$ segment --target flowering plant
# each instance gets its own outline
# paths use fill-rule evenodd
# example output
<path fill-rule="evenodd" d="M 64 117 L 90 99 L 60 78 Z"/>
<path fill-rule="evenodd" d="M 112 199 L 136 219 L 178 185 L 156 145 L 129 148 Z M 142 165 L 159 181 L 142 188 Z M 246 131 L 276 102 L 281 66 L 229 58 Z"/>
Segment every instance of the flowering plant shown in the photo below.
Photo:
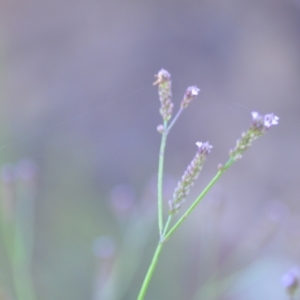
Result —
<path fill-rule="evenodd" d="M 137 299 L 143 300 L 159 258 L 162 249 L 165 243 L 178 228 L 201 201 L 208 192 L 221 176 L 233 163 L 242 158 L 242 154 L 249 148 L 256 139 L 263 135 L 273 126 L 278 124 L 279 119 L 276 115 L 272 114 L 261 115 L 257 112 L 252 112 L 252 123 L 247 131 L 243 133 L 241 137 L 237 142 L 235 147 L 229 151 L 229 160 L 223 165 L 219 164 L 217 173 L 194 201 L 177 221 L 172 226 L 173 217 L 181 208 L 191 188 L 198 176 L 208 155 L 211 151 L 212 147 L 208 142 L 196 142 L 197 148 L 196 154 L 182 176 L 175 189 L 173 194 L 173 198 L 168 201 L 169 207 L 168 219 L 164 223 L 163 216 L 163 176 L 165 149 L 168 134 L 180 115 L 198 95 L 200 91 L 199 87 L 193 86 L 188 87 L 185 93 L 179 109 L 173 120 L 172 116 L 174 105 L 172 101 L 171 82 L 171 76 L 168 71 L 161 69 L 156 76 L 157 80 L 153 83 L 158 86 L 159 99 L 161 104 L 160 113 L 164 122 L 156 128 L 162 136 L 159 157 L 157 198 L 158 202 L 158 226 L 160 238 Z"/>

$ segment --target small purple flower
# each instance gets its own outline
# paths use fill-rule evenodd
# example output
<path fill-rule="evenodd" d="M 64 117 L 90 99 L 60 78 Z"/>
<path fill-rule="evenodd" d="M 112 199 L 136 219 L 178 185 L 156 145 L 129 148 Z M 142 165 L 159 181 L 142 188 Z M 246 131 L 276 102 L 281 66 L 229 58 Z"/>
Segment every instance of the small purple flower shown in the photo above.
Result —
<path fill-rule="evenodd" d="M 273 114 L 269 114 L 264 116 L 264 125 L 266 128 L 270 128 L 271 126 L 276 125 L 279 123 L 279 117 L 278 117 Z"/>
<path fill-rule="evenodd" d="M 182 109 L 185 108 L 190 104 L 193 99 L 197 97 L 200 91 L 200 89 L 196 86 L 189 86 L 186 91 L 183 99 L 181 103 L 181 107 Z"/>
<path fill-rule="evenodd" d="M 265 131 L 269 129 L 271 126 L 276 125 L 279 123 L 279 118 L 273 114 L 261 115 L 257 112 L 252 112 L 252 116 L 253 124 L 256 128 L 261 128 Z"/>

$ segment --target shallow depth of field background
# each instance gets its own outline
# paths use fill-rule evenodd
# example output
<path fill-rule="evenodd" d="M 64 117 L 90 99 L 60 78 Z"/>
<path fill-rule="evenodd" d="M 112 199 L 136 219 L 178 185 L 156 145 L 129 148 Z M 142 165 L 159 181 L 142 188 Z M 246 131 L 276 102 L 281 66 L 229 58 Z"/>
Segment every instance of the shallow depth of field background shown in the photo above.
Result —
<path fill-rule="evenodd" d="M 150 285 L 146 299 L 218 299 L 222 300 L 287 299 L 281 280 L 282 275 L 289 270 L 300 266 L 300 131 L 300 2 L 291 0 L 247 1 L 234 0 L 148 1 L 11 0 L 0 2 L 0 166 L 10 165 L 34 181 L 34 185 L 26 188 L 35 198 L 35 230 L 32 269 L 37 299 L 50 300 L 81 299 L 104 300 L 135 299 L 158 239 L 156 220 L 156 175 L 160 137 L 155 128 L 161 123 L 157 87 L 152 86 L 154 75 L 163 67 L 172 74 L 173 96 L 176 111 L 187 87 L 194 84 L 201 88 L 200 95 L 183 114 L 169 136 L 166 152 L 166 201 L 196 150 L 195 141 L 209 141 L 214 147 L 201 176 L 194 187 L 188 201 L 193 200 L 217 170 L 217 164 L 226 162 L 229 150 L 250 124 L 252 110 L 280 116 L 280 124 L 262 138 L 225 174 L 190 218 L 166 245 Z M 0 288 L 12 295 L 9 267 L 0 235 Z M 105 287 L 109 293 L 102 297 Z"/>

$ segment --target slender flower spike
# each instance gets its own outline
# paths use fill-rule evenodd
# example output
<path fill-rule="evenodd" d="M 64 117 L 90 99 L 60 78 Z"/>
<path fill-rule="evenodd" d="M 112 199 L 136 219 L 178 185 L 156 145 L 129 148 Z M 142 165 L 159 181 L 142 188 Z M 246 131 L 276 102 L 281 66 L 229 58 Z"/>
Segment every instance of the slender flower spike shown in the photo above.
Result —
<path fill-rule="evenodd" d="M 169 201 L 169 214 L 173 214 L 177 213 L 180 208 L 182 204 L 185 200 L 189 192 L 191 187 L 194 183 L 198 176 L 202 168 L 207 156 L 211 152 L 212 146 L 208 142 L 204 143 L 198 142 L 196 144 L 198 148 L 195 156 L 187 168 L 178 184 L 173 194 L 173 199 Z"/>
<path fill-rule="evenodd" d="M 161 69 L 155 77 L 158 79 L 152 84 L 154 85 L 158 85 L 158 89 L 159 97 L 161 104 L 160 113 L 162 116 L 164 121 L 167 122 L 172 116 L 173 106 L 174 106 L 172 101 L 171 100 L 172 95 L 171 90 L 171 76 L 169 72 L 163 69 Z"/>
<path fill-rule="evenodd" d="M 181 108 L 183 109 L 187 107 L 191 102 L 193 99 L 197 97 L 200 91 L 200 89 L 196 86 L 189 86 L 186 91 L 183 99 L 181 103 Z"/>
<path fill-rule="evenodd" d="M 263 116 L 256 112 L 252 112 L 252 124 L 250 128 L 249 128 L 247 132 L 243 133 L 241 139 L 237 141 L 235 148 L 230 151 L 230 157 L 231 157 L 235 160 L 239 159 L 242 157 L 242 153 L 246 151 L 252 144 L 254 140 L 266 133 L 271 127 L 271 126 L 276 125 L 279 123 L 279 118 L 273 114 L 268 114 Z"/>

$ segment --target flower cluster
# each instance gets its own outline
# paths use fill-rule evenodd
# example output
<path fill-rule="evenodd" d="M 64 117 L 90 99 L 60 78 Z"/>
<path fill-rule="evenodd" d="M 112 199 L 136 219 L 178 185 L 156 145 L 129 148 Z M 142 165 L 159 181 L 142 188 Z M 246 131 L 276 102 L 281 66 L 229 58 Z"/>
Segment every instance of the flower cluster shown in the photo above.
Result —
<path fill-rule="evenodd" d="M 278 124 L 279 120 L 279 118 L 273 114 L 261 115 L 257 112 L 252 112 L 252 124 L 248 131 L 242 134 L 242 136 L 240 140 L 238 140 L 234 149 L 230 150 L 230 157 L 231 157 L 235 160 L 239 159 L 242 157 L 242 153 L 246 151 L 252 144 L 254 140 L 261 136 L 269 130 L 271 126 L 276 125 Z"/>
<path fill-rule="evenodd" d="M 167 122 L 172 116 L 173 107 L 173 103 L 171 99 L 172 95 L 171 90 L 171 76 L 169 72 L 163 69 L 161 69 L 155 77 L 158 79 L 152 84 L 154 85 L 158 85 L 159 101 L 160 99 L 161 104 L 160 113 L 162 116 L 164 121 Z"/>
<path fill-rule="evenodd" d="M 173 214 L 177 213 L 182 204 L 185 200 L 189 192 L 191 187 L 194 183 L 198 176 L 208 155 L 213 147 L 207 142 L 205 143 L 197 142 L 196 144 L 198 148 L 195 156 L 187 168 L 183 175 L 181 179 L 178 183 L 173 195 L 173 199 L 169 201 L 169 214 Z"/>
<path fill-rule="evenodd" d="M 187 107 L 194 98 L 199 95 L 200 89 L 196 86 L 189 86 L 186 91 L 183 99 L 181 103 L 181 107 L 182 109 Z"/>

